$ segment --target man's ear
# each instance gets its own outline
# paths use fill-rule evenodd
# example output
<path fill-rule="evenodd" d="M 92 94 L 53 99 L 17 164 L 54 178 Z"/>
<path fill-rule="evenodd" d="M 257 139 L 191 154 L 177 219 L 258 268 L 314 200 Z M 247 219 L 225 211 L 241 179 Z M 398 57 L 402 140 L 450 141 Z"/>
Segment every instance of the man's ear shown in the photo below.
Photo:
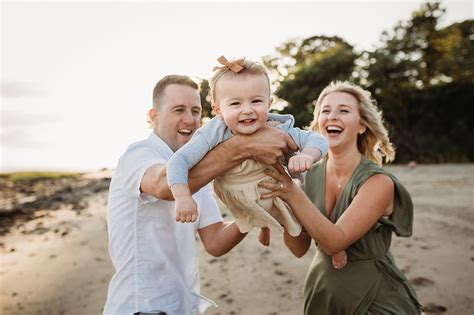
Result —
<path fill-rule="evenodd" d="M 150 109 L 147 114 L 148 114 L 148 118 L 152 124 L 155 120 L 158 115 L 158 112 L 157 111 L 154 107 Z"/>

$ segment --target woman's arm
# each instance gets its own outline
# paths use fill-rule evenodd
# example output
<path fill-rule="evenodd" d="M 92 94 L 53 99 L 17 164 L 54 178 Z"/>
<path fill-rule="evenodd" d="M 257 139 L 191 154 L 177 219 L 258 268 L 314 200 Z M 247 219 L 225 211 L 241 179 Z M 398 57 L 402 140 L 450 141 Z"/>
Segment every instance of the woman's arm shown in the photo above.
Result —
<path fill-rule="evenodd" d="M 298 185 L 291 180 L 284 170 L 281 165 L 274 165 L 277 170 L 267 170 L 267 174 L 276 179 L 278 183 L 262 183 L 259 185 L 274 191 L 261 196 L 261 198 L 272 198 L 278 196 L 285 200 L 290 206 L 296 216 L 302 224 L 307 232 L 328 255 L 333 255 L 346 248 L 360 238 L 372 228 L 377 221 L 393 203 L 394 187 L 393 182 L 387 175 L 379 174 L 370 177 L 362 186 L 348 208 L 335 224 L 326 218 L 312 203 Z M 281 189 L 279 182 L 284 185 Z"/>
<path fill-rule="evenodd" d="M 287 134 L 276 128 L 266 126 L 257 132 L 251 135 L 237 135 L 220 144 L 212 150 L 195 166 L 189 171 L 189 186 L 192 193 L 200 189 L 216 177 L 228 171 L 246 159 L 253 158 L 263 163 L 270 164 L 276 163 L 277 159 L 290 150 L 294 151 L 298 148 Z M 151 166 L 145 173 L 141 183 L 141 190 L 160 199 L 167 200 L 173 200 L 166 178 L 166 166 L 162 164 Z"/>

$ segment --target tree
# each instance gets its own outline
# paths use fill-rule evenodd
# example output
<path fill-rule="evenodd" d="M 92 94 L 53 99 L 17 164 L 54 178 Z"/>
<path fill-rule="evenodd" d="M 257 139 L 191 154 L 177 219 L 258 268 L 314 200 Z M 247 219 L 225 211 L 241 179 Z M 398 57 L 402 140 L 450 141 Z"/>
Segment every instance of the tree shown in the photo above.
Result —
<path fill-rule="evenodd" d="M 210 102 L 211 100 L 210 92 L 210 88 L 208 80 L 204 79 L 202 79 L 200 83 L 200 87 L 199 89 L 201 101 L 202 111 L 202 116 L 203 118 L 207 117 L 211 118 L 215 115 L 212 114 L 212 107 Z"/>
<path fill-rule="evenodd" d="M 280 112 L 292 114 L 295 118 L 296 126 L 306 126 L 311 122 L 313 115 L 313 103 L 324 87 L 334 80 L 350 80 L 354 67 L 354 62 L 357 57 L 352 46 L 342 39 L 338 37 L 314 36 L 303 40 L 291 40 L 276 48 L 276 55 L 263 57 L 263 61 L 266 67 L 270 69 L 274 83 L 277 88 L 275 95 L 280 99 L 287 101 L 287 106 Z"/>
<path fill-rule="evenodd" d="M 364 64 L 360 83 L 373 92 L 391 128 L 393 141 L 397 148 L 397 162 L 404 162 L 413 158 L 427 162 L 466 161 L 473 158 L 472 146 L 463 144 L 464 140 L 455 134 L 460 131 L 464 135 L 472 134 L 467 127 L 472 103 L 474 52 L 471 38 L 474 28 L 473 19 L 438 29 L 438 21 L 445 12 L 439 2 L 423 4 L 420 9 L 414 12 L 409 21 L 400 21 L 391 32 L 383 32 L 380 46 L 375 51 L 363 53 L 360 64 Z M 453 111 L 459 115 L 453 116 Z"/>

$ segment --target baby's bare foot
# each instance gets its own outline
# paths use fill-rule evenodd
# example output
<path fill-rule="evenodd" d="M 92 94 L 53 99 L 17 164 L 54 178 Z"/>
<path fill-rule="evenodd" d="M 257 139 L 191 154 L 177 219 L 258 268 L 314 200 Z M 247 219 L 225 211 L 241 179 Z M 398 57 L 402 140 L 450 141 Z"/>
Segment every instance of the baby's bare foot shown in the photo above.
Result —
<path fill-rule="evenodd" d="M 342 269 L 347 263 L 347 256 L 345 251 L 344 250 L 332 256 L 332 263 L 334 268 L 337 269 Z"/>

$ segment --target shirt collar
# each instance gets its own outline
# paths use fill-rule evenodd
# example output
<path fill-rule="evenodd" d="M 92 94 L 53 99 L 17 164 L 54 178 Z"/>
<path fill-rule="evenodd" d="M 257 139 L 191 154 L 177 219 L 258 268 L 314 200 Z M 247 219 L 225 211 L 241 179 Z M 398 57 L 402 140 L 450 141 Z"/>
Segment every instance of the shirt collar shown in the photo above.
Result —
<path fill-rule="evenodd" d="M 166 150 L 163 153 L 167 156 L 165 157 L 169 159 L 174 153 L 165 141 L 162 140 L 159 136 L 152 132 L 149 136 L 148 138 L 148 142 L 149 141 L 158 147 L 162 150 Z"/>

